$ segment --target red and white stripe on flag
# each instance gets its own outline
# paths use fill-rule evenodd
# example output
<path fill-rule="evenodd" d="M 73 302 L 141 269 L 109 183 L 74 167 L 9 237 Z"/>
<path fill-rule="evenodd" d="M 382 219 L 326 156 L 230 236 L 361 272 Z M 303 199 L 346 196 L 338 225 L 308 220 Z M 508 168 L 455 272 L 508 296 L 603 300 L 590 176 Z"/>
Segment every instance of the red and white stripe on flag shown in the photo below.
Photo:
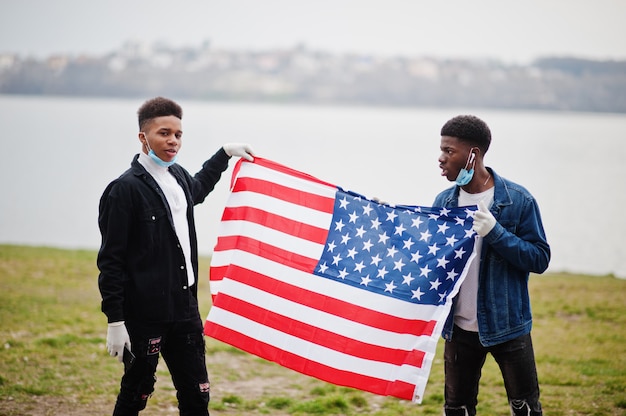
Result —
<path fill-rule="evenodd" d="M 421 305 L 386 296 L 313 274 L 322 255 L 333 216 L 337 187 L 263 158 L 256 158 L 253 163 L 241 159 L 235 167 L 229 199 L 226 204 L 210 266 L 210 282 L 213 304 L 205 324 L 205 334 L 243 350 L 307 375 L 335 384 L 359 389 L 377 394 L 392 396 L 421 403 L 441 329 L 450 307 L 449 302 L 444 305 Z"/>

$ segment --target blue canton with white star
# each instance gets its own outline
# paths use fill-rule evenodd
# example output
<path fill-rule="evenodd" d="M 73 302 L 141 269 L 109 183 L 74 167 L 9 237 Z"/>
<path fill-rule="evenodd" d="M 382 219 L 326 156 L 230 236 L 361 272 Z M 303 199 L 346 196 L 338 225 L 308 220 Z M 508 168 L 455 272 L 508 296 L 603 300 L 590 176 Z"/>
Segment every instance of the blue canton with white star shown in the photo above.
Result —
<path fill-rule="evenodd" d="M 383 295 L 414 303 L 437 305 L 443 304 L 462 272 L 473 250 L 475 233 L 472 229 L 474 207 L 450 208 L 403 206 L 390 206 L 371 201 L 360 195 L 339 189 L 336 195 L 333 216 L 323 253 L 315 269 L 314 274 Z"/>

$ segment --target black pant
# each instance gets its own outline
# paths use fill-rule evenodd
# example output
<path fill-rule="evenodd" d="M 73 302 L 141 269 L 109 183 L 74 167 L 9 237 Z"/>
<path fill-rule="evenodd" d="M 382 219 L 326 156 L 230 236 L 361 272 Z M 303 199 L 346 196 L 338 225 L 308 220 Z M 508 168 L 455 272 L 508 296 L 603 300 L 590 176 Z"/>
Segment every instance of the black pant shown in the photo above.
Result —
<path fill-rule="evenodd" d="M 524 335 L 504 343 L 489 347 L 482 346 L 476 332 L 469 332 L 455 326 L 451 341 L 446 342 L 444 355 L 445 375 L 445 414 L 449 416 L 476 416 L 476 409 L 479 383 L 481 372 L 487 353 L 491 353 L 500 368 L 513 415 L 524 415 L 541 416 L 542 412 L 539 400 L 539 388 L 533 348 L 530 334 Z"/>
<path fill-rule="evenodd" d="M 132 350 L 136 357 L 135 362 L 126 369 L 121 381 L 121 386 L 113 416 L 135 416 L 146 407 L 147 400 L 154 390 L 155 378 L 159 356 L 162 355 L 169 369 L 178 399 L 180 415 L 189 416 L 208 416 L 209 390 L 209 381 L 206 368 L 205 355 L 205 344 L 202 323 L 199 317 L 197 320 L 171 323 L 147 323 L 126 322 L 127 327 L 131 340 Z"/>

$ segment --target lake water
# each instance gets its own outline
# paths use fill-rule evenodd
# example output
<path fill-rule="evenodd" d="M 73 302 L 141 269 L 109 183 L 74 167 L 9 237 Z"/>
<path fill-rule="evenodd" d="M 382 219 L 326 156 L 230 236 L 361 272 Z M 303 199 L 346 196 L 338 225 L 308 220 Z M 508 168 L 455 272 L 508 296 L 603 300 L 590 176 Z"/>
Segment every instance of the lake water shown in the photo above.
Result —
<path fill-rule="evenodd" d="M 308 173 L 347 189 L 395 203 L 430 206 L 436 194 L 450 184 L 438 174 L 440 127 L 456 114 L 472 113 L 484 119 L 491 126 L 493 141 L 485 159 L 498 173 L 527 187 L 539 202 L 548 239 L 553 251 L 550 271 L 565 271 L 626 277 L 626 217 L 623 212 L 626 198 L 626 115 L 453 109 L 412 109 L 215 103 L 179 100 L 184 110 L 183 124 L 184 136 L 179 162 L 192 173 L 225 142 L 242 141 L 251 143 L 258 155 Z M 143 100 L 125 99 L 97 99 L 0 96 L 0 123 L 3 154 L 0 169 L 3 181 L 0 203 L 0 243 L 8 243 L 94 249 L 99 246 L 100 238 L 97 226 L 98 201 L 106 185 L 126 169 L 140 146 L 137 136 L 136 111 Z M 227 196 L 231 166 L 216 189 L 196 211 L 200 253 L 209 255 L 215 243 L 217 225 Z"/>

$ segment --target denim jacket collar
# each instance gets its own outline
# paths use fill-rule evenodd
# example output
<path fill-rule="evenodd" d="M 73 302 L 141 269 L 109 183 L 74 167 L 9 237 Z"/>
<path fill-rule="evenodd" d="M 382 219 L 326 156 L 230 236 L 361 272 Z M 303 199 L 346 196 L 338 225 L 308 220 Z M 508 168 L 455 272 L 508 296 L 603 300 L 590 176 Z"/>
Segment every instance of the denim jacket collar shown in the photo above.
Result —
<path fill-rule="evenodd" d="M 494 179 L 494 202 L 490 210 L 494 215 L 499 212 L 501 208 L 512 204 L 513 202 L 507 186 L 503 179 L 490 167 L 486 167 L 486 168 Z M 461 188 L 460 186 L 456 185 L 453 193 L 449 195 L 445 202 L 447 206 L 451 206 L 455 207 L 458 206 L 458 200 Z"/>

